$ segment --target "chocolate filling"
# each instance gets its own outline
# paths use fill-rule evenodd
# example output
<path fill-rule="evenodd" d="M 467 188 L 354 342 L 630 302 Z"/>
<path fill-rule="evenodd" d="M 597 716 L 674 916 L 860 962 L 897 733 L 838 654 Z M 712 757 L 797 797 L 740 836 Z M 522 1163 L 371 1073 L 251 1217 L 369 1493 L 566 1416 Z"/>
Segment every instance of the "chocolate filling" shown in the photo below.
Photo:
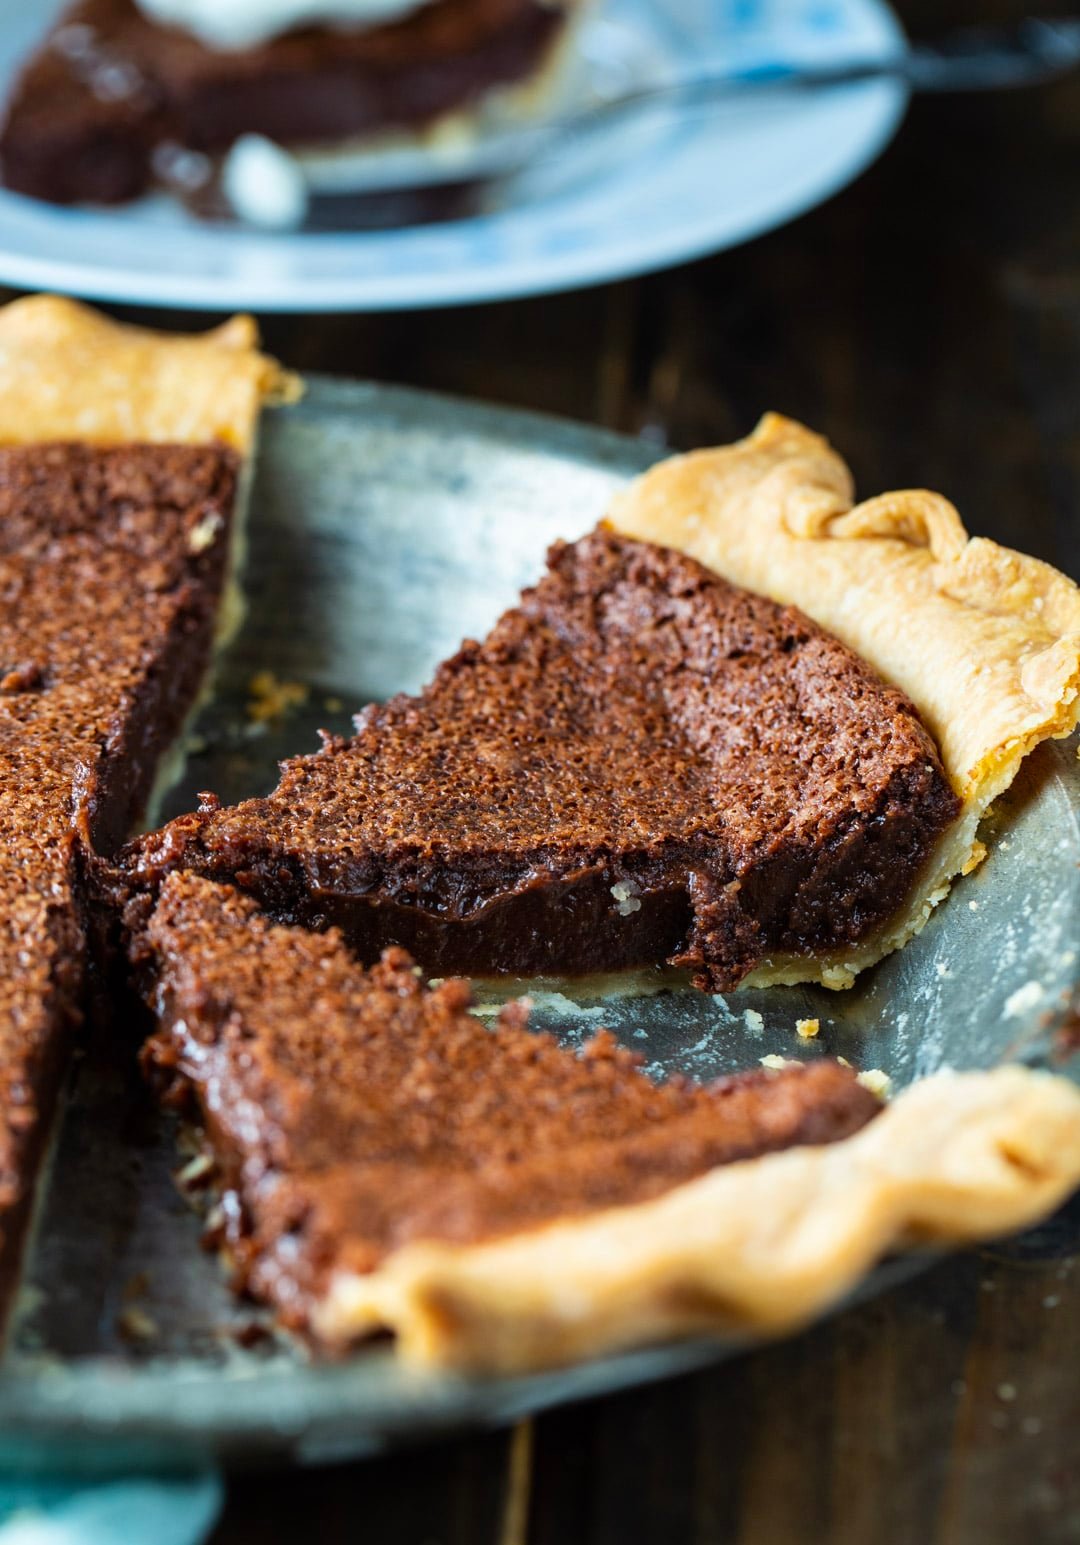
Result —
<path fill-rule="evenodd" d="M 418 697 L 399 696 L 358 716 L 356 737 L 287 763 L 273 795 L 225 809 L 213 803 L 136 843 L 122 858 L 120 897 L 152 893 L 171 869 L 184 868 L 239 885 L 277 918 L 316 927 L 338 925 L 363 962 L 373 962 L 388 943 L 406 946 L 432 974 L 571 974 L 668 962 L 689 967 L 705 989 L 727 990 L 766 960 L 841 952 L 875 934 L 905 902 L 935 841 L 959 811 L 933 744 L 908 700 L 801 613 L 740 590 L 683 556 L 601 530 L 575 544 L 554 547 L 547 574 L 480 644 L 466 643 Z"/>
<path fill-rule="evenodd" d="M 20 76 L 0 139 L 3 181 L 18 191 L 55 202 L 120 202 L 136 197 L 155 182 L 172 183 L 185 193 L 190 166 L 176 152 L 186 150 L 217 155 L 244 133 L 259 133 L 288 146 L 335 145 L 388 129 L 414 129 L 471 104 L 496 87 L 521 83 L 541 68 L 565 20 L 562 11 L 540 0 L 438 0 L 392 23 L 361 32 L 309 27 L 245 52 L 216 52 L 180 30 L 158 26 L 143 17 L 131 0 L 83 0 L 69 9 Z"/>
<path fill-rule="evenodd" d="M 511 1004 L 490 1029 L 470 1014 L 467 984 L 454 980 L 433 991 L 422 986 L 405 952 L 393 950 L 370 972 L 359 968 L 337 936 L 275 926 L 234 890 L 179 873 L 171 877 L 135 951 L 160 1028 L 143 1055 L 160 1084 L 194 1100 L 231 1205 L 232 1248 L 248 1286 L 300 1323 L 336 1269 L 369 1272 L 389 1253 L 414 1240 L 478 1241 L 651 1198 L 718 1165 L 799 1144 L 821 1144 L 848 1136 L 872 1118 L 879 1106 L 848 1068 L 827 1060 L 697 1084 L 678 1077 L 658 1086 L 640 1072 L 636 1058 L 602 1031 L 577 1054 L 527 1029 L 525 1007 Z"/>
<path fill-rule="evenodd" d="M 80 1017 L 85 979 L 81 883 L 74 852 L 76 822 L 92 842 L 108 853 L 126 836 L 146 803 L 160 754 L 175 737 L 198 688 L 210 655 L 216 606 L 223 584 L 236 477 L 236 458 L 224 449 L 144 446 L 94 450 L 77 444 L 0 449 L 0 1111 L 0 1237 L 8 1250 L 18 1233 L 12 1211 L 27 1192 L 72 1030 Z"/>

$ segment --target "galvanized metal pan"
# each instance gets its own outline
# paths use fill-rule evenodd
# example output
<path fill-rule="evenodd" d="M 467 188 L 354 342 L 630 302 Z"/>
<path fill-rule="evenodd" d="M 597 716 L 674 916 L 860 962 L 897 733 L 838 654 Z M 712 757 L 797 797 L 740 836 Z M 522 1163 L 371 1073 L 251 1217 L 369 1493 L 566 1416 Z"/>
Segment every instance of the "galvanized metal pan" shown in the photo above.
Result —
<path fill-rule="evenodd" d="M 321 1460 L 370 1452 L 462 1425 L 503 1423 L 523 1413 L 722 1359 L 737 1349 L 731 1341 L 694 1341 L 525 1379 L 476 1381 L 417 1375 L 400 1368 L 387 1344 L 367 1346 L 337 1365 L 319 1366 L 259 1328 L 254 1312 L 231 1301 L 216 1260 L 199 1249 L 200 1223 L 175 1188 L 176 1137 L 140 1085 L 132 1052 L 140 1028 L 133 1017 L 89 1046 L 73 1078 L 26 1263 L 19 1305 L 0 1369 L 0 1456 L 28 1464 L 154 1465 L 201 1453 Z M 582 534 L 600 517 L 613 490 L 653 458 L 639 443 L 537 417 L 372 386 L 317 380 L 300 406 L 270 418 L 259 458 L 246 575 L 248 619 L 221 665 L 216 693 L 201 717 L 186 773 L 165 814 L 192 807 L 197 790 L 212 789 L 230 799 L 271 787 L 278 757 L 313 746 L 316 727 L 347 732 L 351 713 L 367 701 L 419 686 L 464 635 L 479 636 L 539 571 L 550 540 Z M 1079 1072 L 1057 1036 L 1080 982 L 1080 787 L 1074 743 L 1044 747 L 997 811 L 990 859 L 956 888 L 919 937 L 844 994 L 806 987 L 705 996 L 656 974 L 610 996 L 533 983 L 539 1021 L 572 1042 L 606 1023 L 656 1069 L 713 1077 L 768 1055 L 842 1054 L 864 1068 L 882 1068 L 898 1087 L 942 1067 L 977 1068 L 1016 1058 Z M 308 689 L 307 699 L 269 728 L 249 715 L 253 676 L 265 672 Z M 885 1264 L 862 1287 L 866 1295 L 927 1263 L 928 1257 Z M 796 1040 L 795 1021 L 819 1016 L 823 1032 L 810 1049 Z"/>

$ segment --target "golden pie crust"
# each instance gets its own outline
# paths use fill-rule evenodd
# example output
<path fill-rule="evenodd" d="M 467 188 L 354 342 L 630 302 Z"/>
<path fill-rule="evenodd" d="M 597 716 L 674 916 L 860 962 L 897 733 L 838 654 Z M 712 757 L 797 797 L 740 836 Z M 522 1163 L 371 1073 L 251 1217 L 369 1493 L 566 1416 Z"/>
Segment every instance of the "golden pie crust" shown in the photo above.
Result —
<path fill-rule="evenodd" d="M 203 335 L 172 335 L 120 324 L 79 303 L 59 297 L 44 295 L 24 298 L 0 309 L 0 445 L 29 445 L 42 442 L 76 441 L 99 445 L 134 443 L 205 444 L 218 442 L 244 453 L 252 452 L 260 407 L 299 397 L 299 382 L 258 350 L 255 322 L 240 315 Z"/>

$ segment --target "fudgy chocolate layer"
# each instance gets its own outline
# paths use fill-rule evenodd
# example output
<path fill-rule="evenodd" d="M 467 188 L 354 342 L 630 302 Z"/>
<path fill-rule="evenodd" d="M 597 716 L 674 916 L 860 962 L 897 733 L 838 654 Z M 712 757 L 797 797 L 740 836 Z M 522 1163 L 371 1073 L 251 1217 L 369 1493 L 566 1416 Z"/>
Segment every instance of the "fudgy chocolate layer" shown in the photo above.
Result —
<path fill-rule="evenodd" d="M 360 715 L 354 739 L 328 741 L 321 753 L 287 762 L 274 794 L 230 808 L 206 807 L 137 842 L 125 856 L 120 892 L 153 892 L 169 869 L 184 868 L 238 884 L 281 920 L 340 927 L 363 961 L 391 943 L 406 946 L 431 973 L 575 973 L 669 962 L 693 968 L 700 986 L 724 991 L 767 959 L 843 950 L 872 934 L 899 909 L 936 839 L 959 810 L 934 746 L 909 701 L 799 612 L 735 588 L 684 556 L 600 530 L 576 544 L 555 546 L 546 575 L 480 644 L 467 642 L 418 697 L 399 696 Z"/>
<path fill-rule="evenodd" d="M 300 1323 L 336 1269 L 367 1273 L 392 1251 L 415 1240 L 478 1241 L 648 1199 L 717 1165 L 798 1144 L 826 1143 L 848 1135 L 869 1121 L 879 1107 L 849 1069 L 831 1060 L 759 1071 L 701 1086 L 679 1078 L 657 1086 L 638 1069 L 638 1060 L 603 1031 L 577 1055 L 547 1036 L 528 1032 L 525 1005 L 510 1005 L 490 1029 L 468 1013 L 468 986 L 458 980 L 427 990 L 404 952 L 393 949 L 369 972 L 358 967 L 338 936 L 275 926 L 236 890 L 180 873 L 170 877 L 134 951 L 160 1028 L 146 1048 L 146 1061 L 168 1093 L 192 1096 L 219 1168 L 243 1281 Z"/>
<path fill-rule="evenodd" d="M 0 139 L 0 161 L 7 186 L 54 202 L 118 202 L 135 197 L 156 181 L 185 188 L 179 149 L 217 154 L 245 133 L 260 133 L 289 146 L 335 144 L 389 128 L 415 128 L 470 104 L 493 88 L 525 80 L 541 66 L 564 20 L 559 8 L 536 0 L 436 0 L 399 21 L 362 31 L 307 27 L 245 52 L 214 52 L 186 32 L 153 24 L 128 0 L 82 0 L 68 10 L 24 71 L 15 89 Z"/>
<path fill-rule="evenodd" d="M 9 1214 L 25 1191 L 71 1030 L 78 1020 L 85 969 L 81 901 L 74 849 L 76 827 L 107 852 L 128 833 L 148 797 L 159 754 L 175 737 L 209 660 L 216 604 L 221 591 L 235 488 L 235 457 L 225 450 L 167 447 L 92 449 L 74 444 L 0 449 L 0 1215 L 0 1243 L 9 1244 Z"/>

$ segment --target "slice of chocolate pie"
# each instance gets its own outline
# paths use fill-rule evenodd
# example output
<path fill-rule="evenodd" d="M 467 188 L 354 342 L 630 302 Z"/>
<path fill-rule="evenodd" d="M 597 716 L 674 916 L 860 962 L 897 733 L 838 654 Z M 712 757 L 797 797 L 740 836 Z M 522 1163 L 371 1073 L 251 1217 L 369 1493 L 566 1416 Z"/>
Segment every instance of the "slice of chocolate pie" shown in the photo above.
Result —
<path fill-rule="evenodd" d="M 1070 732 L 1080 707 L 1080 591 L 1035 560 L 966 538 L 952 509 L 929 495 L 890 495 L 834 520 L 846 469 L 815 435 L 772 419 L 750 442 L 661 465 L 616 502 L 610 526 L 552 552 L 548 572 L 481 644 L 467 643 L 418 697 L 397 697 L 360 715 L 355 736 L 288 763 L 272 796 L 221 809 L 214 802 L 141 841 L 125 857 L 128 885 L 148 893 L 177 865 L 238 885 L 280 920 L 337 926 L 368 963 L 389 943 L 405 946 L 430 973 L 567 975 L 668 962 L 690 968 L 705 989 L 816 979 L 836 988 L 912 934 L 976 852 L 975 824 L 1039 739 Z M 937 547 L 922 545 L 932 513 Z M 738 587 L 773 588 L 775 600 Z"/>
<path fill-rule="evenodd" d="M 195 698 L 209 662 L 228 574 L 240 483 L 261 400 L 281 383 L 276 370 L 255 350 L 253 328 L 241 319 L 200 339 L 172 338 L 119 327 L 69 302 L 37 297 L 0 311 L 0 1101 L 0 1245 L 13 1243 L 17 1205 L 25 1197 L 72 1029 L 80 1016 L 85 968 L 82 905 L 75 853 L 76 823 L 90 843 L 108 853 L 122 841 L 145 808 L 157 772 Z"/>
<path fill-rule="evenodd" d="M 575 0 L 277 0 L 272 4 L 207 3 L 203 0 L 80 0 L 66 10 L 22 73 L 8 107 L 0 142 L 3 181 L 19 192 L 56 202 L 117 202 L 132 199 L 156 184 L 190 197 L 203 187 L 218 159 L 242 136 L 256 134 L 298 151 L 348 147 L 390 134 L 461 136 L 482 108 L 497 101 L 502 112 L 533 110 L 547 89 Z"/>
<path fill-rule="evenodd" d="M 698 1085 L 679 1079 L 657 1086 L 639 1071 L 634 1056 L 603 1031 L 577 1053 L 527 1029 L 527 1002 L 508 1005 L 491 1028 L 469 1013 L 470 987 L 459 979 L 429 990 L 405 951 L 390 949 L 373 969 L 360 968 L 336 934 L 275 926 L 239 893 L 185 873 L 169 877 L 145 933 L 134 948 L 159 1025 L 143 1056 L 169 1093 L 191 1093 L 218 1170 L 242 1282 L 305 1325 L 338 1273 L 367 1274 L 417 1239 L 473 1244 L 654 1197 L 711 1168 L 796 1144 L 835 1141 L 859 1129 L 881 1108 L 848 1067 L 828 1060 Z"/>
<path fill-rule="evenodd" d="M 360 716 L 356 738 L 287 764 L 274 795 L 230 809 L 206 809 L 139 843 L 131 867 L 141 884 L 175 863 L 237 883 L 278 916 L 315 925 L 337 924 L 367 962 L 390 942 L 406 946 L 429 972 L 572 974 L 672 962 L 693 967 L 703 987 L 725 991 L 771 959 L 843 952 L 896 914 L 957 807 L 932 742 L 909 703 L 850 652 L 798 613 L 735 588 L 682 555 L 601 531 L 552 553 L 547 575 L 480 645 L 467 644 L 418 698 L 399 697 Z"/>
<path fill-rule="evenodd" d="M 926 1081 L 884 1113 L 849 1068 L 828 1059 L 696 1085 L 680 1079 L 656 1086 L 604 1032 L 576 1053 L 526 1028 L 527 1004 L 510 1005 L 490 1029 L 468 1013 L 469 989 L 459 980 L 428 990 L 404 952 L 392 949 L 372 971 L 359 968 L 339 936 L 274 925 L 238 892 L 187 874 L 173 874 L 134 949 L 159 1027 L 144 1056 L 169 1097 L 190 1097 L 216 1167 L 238 1282 L 331 1346 L 384 1327 L 397 1330 L 406 1356 L 467 1367 L 512 1371 L 693 1330 L 793 1325 L 843 1292 L 876 1256 L 908 1234 L 964 1239 L 1018 1225 L 1053 1205 L 1080 1175 L 1080 1094 L 1065 1082 L 1015 1069 Z"/>

